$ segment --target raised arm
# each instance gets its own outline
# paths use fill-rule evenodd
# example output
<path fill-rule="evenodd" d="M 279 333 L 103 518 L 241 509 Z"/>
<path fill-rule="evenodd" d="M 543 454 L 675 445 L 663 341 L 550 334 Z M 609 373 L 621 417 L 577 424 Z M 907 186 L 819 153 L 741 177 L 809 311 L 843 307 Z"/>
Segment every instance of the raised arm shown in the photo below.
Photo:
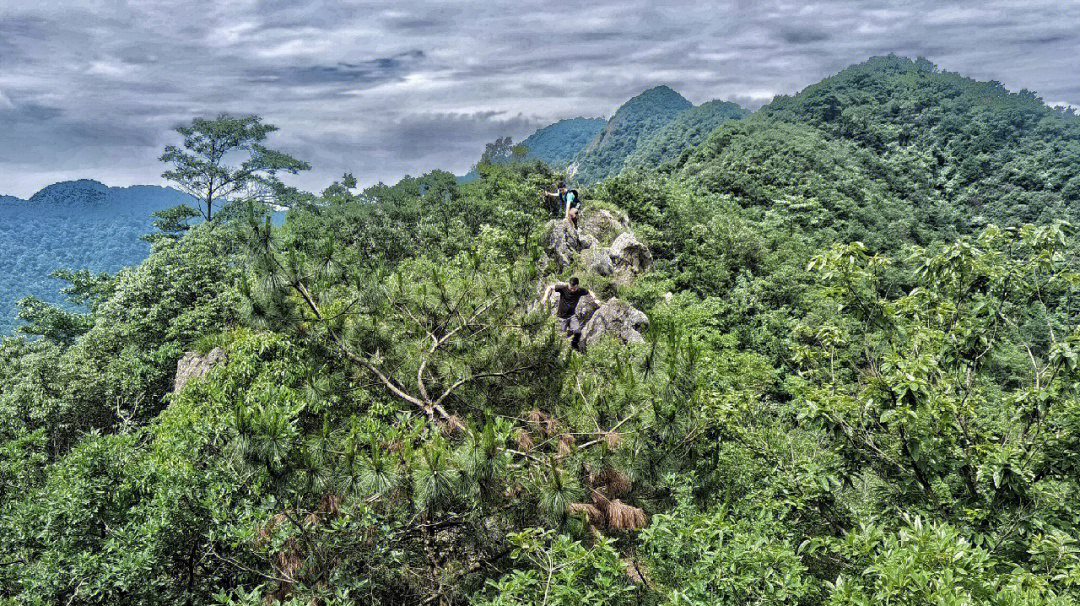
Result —
<path fill-rule="evenodd" d="M 563 282 L 556 282 L 547 286 L 547 287 L 542 298 L 542 303 L 545 304 L 549 303 L 550 299 L 556 288 L 569 286 L 568 284 Z"/>

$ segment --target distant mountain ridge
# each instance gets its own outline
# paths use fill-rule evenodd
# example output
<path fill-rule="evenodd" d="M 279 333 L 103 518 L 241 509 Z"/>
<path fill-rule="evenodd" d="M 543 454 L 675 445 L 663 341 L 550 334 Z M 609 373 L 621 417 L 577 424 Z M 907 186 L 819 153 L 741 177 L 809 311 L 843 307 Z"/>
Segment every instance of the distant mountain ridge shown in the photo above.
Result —
<path fill-rule="evenodd" d="M 16 301 L 30 295 L 58 305 L 64 301 L 57 290 L 65 284 L 47 275 L 58 269 L 88 269 L 94 272 L 115 272 L 124 267 L 139 264 L 150 252 L 149 245 L 138 237 L 153 231 L 152 212 L 193 201 L 190 196 L 171 188 L 156 186 L 110 187 L 96 181 L 84 179 L 58 183 L 46 187 L 25 200 L 10 196 L 0 196 L 0 334 L 12 334 L 16 323 Z"/>
<path fill-rule="evenodd" d="M 631 167 L 653 167 L 672 160 L 685 151 L 699 144 L 716 128 L 726 121 L 744 118 L 752 113 L 734 103 L 714 100 L 695 106 L 679 93 L 667 86 L 658 86 L 646 90 L 621 105 L 610 119 L 581 117 L 561 120 L 539 129 L 520 143 L 527 148 L 526 160 L 542 160 L 557 170 L 565 170 L 573 166 L 576 171 L 576 182 L 595 183 Z M 461 181 L 470 181 L 478 176 L 471 170 Z"/>
<path fill-rule="evenodd" d="M 130 193 L 143 197 L 182 200 L 182 204 L 192 201 L 191 197 L 175 189 L 168 187 L 151 185 L 109 186 L 92 179 L 79 179 L 75 180 L 58 182 L 44 187 L 26 199 L 10 195 L 0 194 L 0 204 L 21 203 L 54 204 L 75 204 L 79 203 L 113 201 L 117 196 L 126 198 Z"/>
<path fill-rule="evenodd" d="M 681 112 L 691 109 L 694 105 L 677 92 L 666 86 L 659 86 L 647 90 L 629 100 L 619 108 L 605 127 L 575 159 L 578 165 L 578 174 L 580 179 L 587 182 L 595 182 L 621 172 L 626 160 L 634 151 L 640 143 L 661 129 Z"/>
<path fill-rule="evenodd" d="M 751 112 L 734 103 L 717 100 L 713 100 L 678 113 L 674 118 L 652 135 L 639 142 L 632 153 L 624 161 L 624 167 L 654 167 L 673 160 L 685 151 L 698 145 L 717 128 L 729 120 L 739 120 L 749 116 Z"/>
<path fill-rule="evenodd" d="M 573 159 L 582 150 L 606 127 L 607 120 L 603 118 L 589 118 L 579 117 L 571 119 L 564 119 L 538 130 L 522 142 L 528 149 L 527 159 L 540 159 L 554 167 L 565 168 Z"/>

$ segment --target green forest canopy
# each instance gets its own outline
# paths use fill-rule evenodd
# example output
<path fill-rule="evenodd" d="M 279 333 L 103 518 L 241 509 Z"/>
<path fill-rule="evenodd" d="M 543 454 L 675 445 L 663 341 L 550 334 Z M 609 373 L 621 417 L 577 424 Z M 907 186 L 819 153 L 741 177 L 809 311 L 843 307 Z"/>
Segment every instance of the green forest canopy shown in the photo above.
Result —
<path fill-rule="evenodd" d="M 689 101 L 667 86 L 659 86 L 645 91 L 622 105 L 604 127 L 575 158 L 582 181 L 595 182 L 619 173 L 623 168 L 625 161 L 644 140 L 658 132 L 680 114 L 693 107 Z"/>
<path fill-rule="evenodd" d="M 27 200 L 8 197 L 0 200 L 0 334 L 12 334 L 16 326 L 17 302 L 27 296 L 52 304 L 62 304 L 64 299 L 59 290 L 61 281 L 51 276 L 52 272 L 67 268 L 113 273 L 124 267 L 138 264 L 150 253 L 150 245 L 139 238 L 152 231 L 153 213 L 174 206 L 191 202 L 190 197 L 172 189 L 150 186 L 111 188 L 93 181 L 84 180 L 54 184 L 42 190 Z"/>
<path fill-rule="evenodd" d="M 603 168 L 606 178 L 585 189 L 586 211 L 623 212 L 656 259 L 652 269 L 626 284 L 579 272 L 585 285 L 626 300 L 650 316 L 644 344 L 605 342 L 581 354 L 570 350 L 547 313 L 534 305 L 538 283 L 568 276 L 548 264 L 539 243 L 549 215 L 538 192 L 562 175 L 537 162 L 482 163 L 470 184 L 441 171 L 357 192 L 344 182 L 296 199 L 281 229 L 236 215 L 196 226 L 180 239 L 157 242 L 149 258 L 95 291 L 91 325 L 73 341 L 4 339 L 0 351 L 0 603 L 83 604 L 263 603 L 630 604 L 1074 604 L 1080 597 L 1080 425 L 1077 238 L 1078 117 L 1023 94 L 940 71 L 926 62 L 889 57 L 870 60 L 716 130 L 660 167 Z M 170 393 L 181 353 L 216 348 L 227 355 L 208 375 Z"/>

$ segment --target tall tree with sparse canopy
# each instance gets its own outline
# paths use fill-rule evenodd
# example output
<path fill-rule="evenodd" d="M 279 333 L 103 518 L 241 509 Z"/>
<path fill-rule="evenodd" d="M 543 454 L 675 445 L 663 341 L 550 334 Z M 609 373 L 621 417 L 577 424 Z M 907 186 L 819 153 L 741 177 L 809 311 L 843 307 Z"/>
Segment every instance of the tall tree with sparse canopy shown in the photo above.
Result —
<path fill-rule="evenodd" d="M 308 163 L 298 160 L 282 152 L 265 147 L 262 143 L 277 127 L 263 122 L 259 116 L 233 116 L 222 114 L 215 119 L 196 118 L 188 125 L 177 127 L 176 131 L 184 137 L 183 147 L 167 145 L 160 161 L 172 164 L 172 168 L 163 173 L 163 177 L 174 182 L 183 190 L 197 199 L 203 217 L 210 221 L 214 203 L 255 185 L 272 185 L 278 172 L 296 173 L 311 168 Z M 228 165 L 226 160 L 247 156 L 238 166 Z"/>

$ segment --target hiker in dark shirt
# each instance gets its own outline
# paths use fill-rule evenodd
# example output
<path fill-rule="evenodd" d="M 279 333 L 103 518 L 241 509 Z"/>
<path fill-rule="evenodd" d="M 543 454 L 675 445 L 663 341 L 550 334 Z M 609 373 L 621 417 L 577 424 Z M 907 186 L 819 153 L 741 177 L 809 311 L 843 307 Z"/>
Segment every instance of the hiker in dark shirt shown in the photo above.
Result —
<path fill-rule="evenodd" d="M 549 301 L 552 293 L 559 293 L 559 302 L 556 314 L 559 320 L 559 326 L 561 331 L 572 339 L 572 346 L 577 347 L 582 327 L 575 313 L 577 305 L 582 298 L 587 298 L 599 305 L 594 295 L 586 289 L 580 287 L 578 277 L 572 277 L 569 283 L 557 282 L 548 286 L 544 294 L 543 301 Z"/>

